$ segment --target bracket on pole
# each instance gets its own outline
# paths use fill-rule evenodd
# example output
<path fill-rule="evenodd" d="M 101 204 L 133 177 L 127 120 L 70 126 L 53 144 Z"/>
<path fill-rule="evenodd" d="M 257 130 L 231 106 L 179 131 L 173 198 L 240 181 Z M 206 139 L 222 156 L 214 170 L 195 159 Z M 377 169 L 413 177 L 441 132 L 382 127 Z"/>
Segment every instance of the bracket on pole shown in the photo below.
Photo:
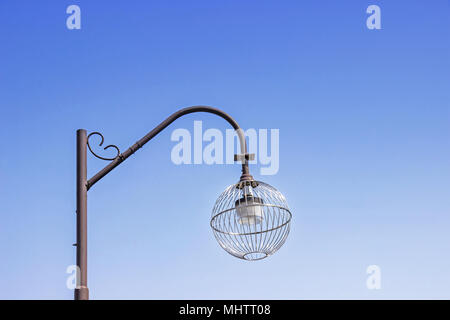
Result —
<path fill-rule="evenodd" d="M 235 154 L 234 157 L 234 161 L 243 161 L 245 160 L 250 161 L 255 159 L 255 155 L 254 153 L 250 154 L 246 153 L 244 154 Z"/>

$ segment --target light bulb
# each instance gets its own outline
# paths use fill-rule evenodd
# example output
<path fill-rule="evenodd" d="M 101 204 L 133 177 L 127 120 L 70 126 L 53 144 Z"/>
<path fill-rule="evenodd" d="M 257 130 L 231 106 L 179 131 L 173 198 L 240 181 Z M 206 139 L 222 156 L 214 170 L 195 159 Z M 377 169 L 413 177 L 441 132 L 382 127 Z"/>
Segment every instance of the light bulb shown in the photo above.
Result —
<path fill-rule="evenodd" d="M 263 205 L 262 207 L 263 202 L 261 198 L 255 197 L 250 194 L 245 194 L 243 197 L 235 202 L 235 206 L 237 214 L 239 218 L 238 221 L 240 224 L 253 225 L 261 223 L 263 219 Z"/>

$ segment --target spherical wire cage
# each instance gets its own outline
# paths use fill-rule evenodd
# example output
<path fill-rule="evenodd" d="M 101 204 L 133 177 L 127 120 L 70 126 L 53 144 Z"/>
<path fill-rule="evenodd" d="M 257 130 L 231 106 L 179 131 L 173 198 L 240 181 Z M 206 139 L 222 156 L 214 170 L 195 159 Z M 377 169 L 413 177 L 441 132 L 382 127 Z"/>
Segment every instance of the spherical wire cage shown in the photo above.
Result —
<path fill-rule="evenodd" d="M 233 256 L 246 260 L 261 260 L 275 253 L 284 243 L 289 233 L 292 215 L 288 207 L 285 197 L 273 187 L 260 181 L 251 180 L 239 182 L 228 187 L 218 198 L 213 208 L 210 224 L 215 236 L 221 247 Z"/>

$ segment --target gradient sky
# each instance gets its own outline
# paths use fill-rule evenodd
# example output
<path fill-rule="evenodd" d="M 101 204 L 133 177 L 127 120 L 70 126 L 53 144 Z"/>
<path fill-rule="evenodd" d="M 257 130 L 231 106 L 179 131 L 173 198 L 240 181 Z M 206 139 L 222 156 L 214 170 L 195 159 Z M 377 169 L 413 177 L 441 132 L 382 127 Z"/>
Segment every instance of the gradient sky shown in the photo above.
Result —
<path fill-rule="evenodd" d="M 221 192 L 240 177 L 238 165 L 174 165 L 170 160 L 172 130 L 179 128 L 193 129 L 193 120 L 202 120 L 204 128 L 230 128 L 224 120 L 209 114 L 190 115 L 180 119 L 90 190 L 88 203 L 89 283 L 92 299 L 296 299 L 335 298 L 339 299 L 450 298 L 450 4 L 449 0 L 423 1 L 223 1 L 43 1 L 0 1 L 0 256 L 0 299 L 71 299 L 74 293 L 66 287 L 66 268 L 75 261 L 75 130 L 102 131 L 108 144 L 117 144 L 123 151 L 178 108 L 201 104 L 221 108 L 236 118 L 243 128 L 275 128 L 280 130 L 280 170 L 276 176 L 259 176 L 258 165 L 252 168 L 255 177 L 277 187 L 286 197 L 294 216 L 290 235 L 284 246 L 271 258 L 252 263 L 233 258 L 218 246 L 209 226 L 211 208 Z M 366 29 L 366 8 L 373 3 L 381 7 L 382 30 Z M 81 6 L 82 30 L 66 29 L 66 8 L 72 4 Z M 381 267 L 381 290 L 366 289 L 366 267 L 375 264 Z M 89 155 L 89 176 L 107 163 Z"/>

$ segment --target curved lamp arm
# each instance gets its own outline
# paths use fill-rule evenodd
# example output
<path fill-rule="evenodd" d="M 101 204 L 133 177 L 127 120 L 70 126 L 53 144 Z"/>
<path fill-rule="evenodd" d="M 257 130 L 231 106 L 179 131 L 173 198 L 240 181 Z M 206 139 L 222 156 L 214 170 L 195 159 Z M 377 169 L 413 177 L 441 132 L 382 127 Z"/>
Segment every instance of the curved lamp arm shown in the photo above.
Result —
<path fill-rule="evenodd" d="M 236 130 L 240 143 L 242 166 L 242 171 L 241 180 L 251 180 L 253 179 L 249 173 L 248 162 L 251 156 L 247 154 L 247 147 L 245 137 L 243 131 L 235 120 L 225 112 L 215 108 L 207 106 L 192 106 L 180 110 L 174 113 L 125 151 L 113 159 L 107 159 L 112 161 L 90 179 L 87 182 L 87 189 L 91 188 L 92 186 L 140 148 L 144 145 L 178 118 L 184 115 L 197 112 L 205 112 L 214 114 L 219 116 L 226 120 Z M 234 160 L 237 160 L 236 156 Z"/>

